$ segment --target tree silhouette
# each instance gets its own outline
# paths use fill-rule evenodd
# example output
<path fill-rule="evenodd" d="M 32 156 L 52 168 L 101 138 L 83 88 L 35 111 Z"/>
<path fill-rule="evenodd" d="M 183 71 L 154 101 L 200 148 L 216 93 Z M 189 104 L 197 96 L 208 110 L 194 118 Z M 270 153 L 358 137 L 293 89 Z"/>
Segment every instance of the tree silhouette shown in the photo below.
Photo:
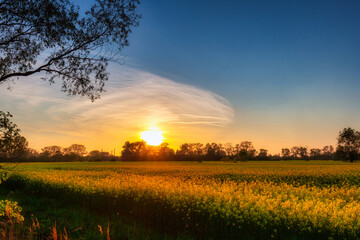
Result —
<path fill-rule="evenodd" d="M 308 149 L 309 148 L 300 146 L 299 148 L 298 146 L 298 151 L 301 159 L 307 159 L 308 157 Z"/>
<path fill-rule="evenodd" d="M 204 148 L 204 152 L 206 153 L 206 158 L 209 160 L 219 160 L 224 156 L 226 155 L 225 151 L 223 149 L 222 144 L 212 143 L 207 143 Z"/>
<path fill-rule="evenodd" d="M 77 155 L 82 157 L 87 154 L 86 147 L 84 145 L 78 144 L 73 144 L 71 145 L 67 148 L 64 149 L 65 154 L 70 155 Z"/>
<path fill-rule="evenodd" d="M 88 156 L 91 161 L 102 161 L 111 160 L 111 157 L 114 157 L 110 155 L 109 152 L 107 152 L 96 150 L 94 150 L 89 152 Z"/>
<path fill-rule="evenodd" d="M 52 83 L 59 77 L 62 81 L 62 90 L 69 95 L 78 95 L 87 96 L 92 100 L 96 99 L 103 90 L 104 84 L 109 75 L 106 69 L 109 61 L 117 59 L 116 51 L 110 48 L 117 47 L 120 52 L 123 47 L 128 45 L 128 37 L 132 27 L 137 26 L 140 15 L 136 12 L 139 0 L 97 0 L 85 14 L 79 14 L 80 9 L 67 0 L 39 0 L 35 1 L 25 0 L 0 0 L 0 83 L 41 72 L 45 73 L 45 79 Z"/>
<path fill-rule="evenodd" d="M 11 157 L 17 157 L 24 153 L 26 151 L 28 144 L 27 140 L 22 136 L 20 134 L 20 130 L 17 125 L 12 122 L 10 118 L 14 117 L 8 112 L 6 113 L 2 111 L 0 111 L 0 157 L 8 158 Z"/>
<path fill-rule="evenodd" d="M 188 143 L 183 143 L 185 144 L 180 145 L 179 150 L 177 152 L 178 155 L 189 155 L 191 156 L 193 154 L 192 145 Z"/>
<path fill-rule="evenodd" d="M 334 154 L 334 147 L 330 145 L 328 146 L 324 146 L 322 150 L 323 159 L 327 159 L 328 160 L 332 158 Z"/>
<path fill-rule="evenodd" d="M 252 142 L 248 141 L 244 141 L 240 143 L 240 148 L 241 150 L 245 150 L 245 152 L 250 152 L 248 151 L 254 150 L 254 146 L 253 146 Z"/>
<path fill-rule="evenodd" d="M 286 148 L 282 148 L 282 150 L 281 154 L 284 160 L 285 159 L 290 159 L 291 153 L 290 149 Z"/>
<path fill-rule="evenodd" d="M 251 159 L 249 158 L 254 158 L 256 154 L 256 150 L 253 145 L 252 142 L 248 141 L 244 141 L 240 143 L 240 147 L 239 154 L 238 153 L 239 160 L 245 161 Z"/>
<path fill-rule="evenodd" d="M 199 143 L 185 143 L 181 145 L 180 144 L 179 150 L 176 151 L 177 159 L 180 160 L 189 160 L 202 161 L 207 150 L 205 148 L 203 144 Z"/>
<path fill-rule="evenodd" d="M 54 145 L 52 146 L 47 146 L 43 148 L 42 149 L 43 154 L 42 152 L 42 154 L 50 157 L 57 155 L 61 155 L 63 154 L 63 150 L 62 147 Z"/>
<path fill-rule="evenodd" d="M 143 141 L 136 142 L 130 143 L 128 140 L 123 146 L 122 155 L 123 160 L 134 161 L 140 160 L 145 154 L 146 156 L 147 147 L 146 143 Z"/>
<path fill-rule="evenodd" d="M 337 153 L 344 158 L 349 161 L 352 162 L 355 160 L 359 153 L 360 147 L 360 132 L 356 131 L 352 128 L 348 127 L 339 132 L 339 135 L 337 139 L 338 140 Z"/>
<path fill-rule="evenodd" d="M 168 143 L 164 142 L 157 147 L 158 149 L 157 154 L 158 156 L 161 160 L 165 160 L 172 159 L 174 155 L 174 150 L 170 148 Z"/>
<path fill-rule="evenodd" d="M 262 160 L 267 160 L 268 158 L 268 150 L 264 149 L 260 149 L 259 151 L 258 158 Z"/>
<path fill-rule="evenodd" d="M 310 150 L 310 158 L 313 159 L 319 159 L 319 158 L 321 155 L 321 150 L 318 148 L 313 148 L 311 149 Z"/>
<path fill-rule="evenodd" d="M 225 143 L 224 146 L 224 151 L 225 151 L 227 156 L 231 156 L 234 155 L 235 150 L 232 144 L 230 143 Z"/>
<path fill-rule="evenodd" d="M 296 146 L 295 146 L 291 148 L 291 157 L 294 158 L 298 158 L 300 155 L 300 147 Z"/>

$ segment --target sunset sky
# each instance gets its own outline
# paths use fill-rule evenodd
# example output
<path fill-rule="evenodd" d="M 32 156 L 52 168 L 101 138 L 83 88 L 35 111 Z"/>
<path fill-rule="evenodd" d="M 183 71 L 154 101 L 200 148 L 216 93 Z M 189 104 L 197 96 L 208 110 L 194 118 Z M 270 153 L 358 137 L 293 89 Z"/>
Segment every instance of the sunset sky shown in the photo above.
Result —
<path fill-rule="evenodd" d="M 124 141 L 139 141 L 140 133 L 154 126 L 162 130 L 166 141 L 174 148 L 185 142 L 231 142 L 235 144 L 245 140 L 252 141 L 256 149 L 265 148 L 272 153 L 281 152 L 281 148 L 297 145 L 320 147 L 331 144 L 335 146 L 338 133 L 344 127 L 360 128 L 360 17 L 359 13 L 360 1 L 200 1 L 168 1 L 153 0 L 141 2 L 140 9 L 142 16 L 139 27 L 135 28 L 129 40 L 131 45 L 123 50 L 125 56 L 123 65 L 113 63 L 109 66 L 110 78 L 106 85 L 107 92 L 93 103 L 88 98 L 68 97 L 62 93 L 58 84 L 51 85 L 40 80 L 41 74 L 0 85 L 0 109 L 11 113 L 32 147 L 39 150 L 44 146 L 57 145 L 65 147 L 73 143 L 85 144 L 88 150 L 101 149 L 110 151 L 115 148 L 118 156 Z M 76 1 L 84 10 L 89 4 L 85 1 Z"/>

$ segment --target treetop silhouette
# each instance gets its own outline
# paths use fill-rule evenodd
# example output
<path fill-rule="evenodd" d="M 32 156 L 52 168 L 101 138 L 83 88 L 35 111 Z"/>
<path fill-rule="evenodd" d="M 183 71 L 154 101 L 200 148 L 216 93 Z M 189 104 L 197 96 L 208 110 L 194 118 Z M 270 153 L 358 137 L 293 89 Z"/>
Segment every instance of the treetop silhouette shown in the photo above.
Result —
<path fill-rule="evenodd" d="M 118 51 L 110 51 L 115 47 L 120 51 L 129 44 L 128 37 L 134 27 L 138 25 L 140 16 L 137 12 L 138 0 L 97 0 L 85 14 L 79 14 L 80 9 L 68 0 L 40 0 L 36 1 L 22 0 L 0 0 L 0 83 L 8 82 L 17 78 L 29 76 L 38 73 L 45 73 L 44 79 L 52 83 L 57 79 L 62 79 L 62 90 L 69 95 L 77 95 L 88 96 L 92 101 L 99 97 L 104 88 L 104 84 L 110 74 L 106 70 L 109 61 L 118 59 Z M 115 55 L 110 52 L 115 52 Z"/>

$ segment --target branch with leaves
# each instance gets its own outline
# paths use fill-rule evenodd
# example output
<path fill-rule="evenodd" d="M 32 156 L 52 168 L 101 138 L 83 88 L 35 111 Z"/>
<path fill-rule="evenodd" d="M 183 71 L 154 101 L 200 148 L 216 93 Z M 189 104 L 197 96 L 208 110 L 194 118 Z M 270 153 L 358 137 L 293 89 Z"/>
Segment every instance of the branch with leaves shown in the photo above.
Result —
<path fill-rule="evenodd" d="M 104 90 L 104 85 L 110 75 L 106 70 L 109 61 L 118 61 L 122 49 L 129 44 L 128 37 L 134 27 L 138 25 L 141 16 L 137 12 L 139 0 L 96 0 L 93 6 L 80 17 L 79 8 L 67 0 L 20 0 L 16 1 L 0 0 L 0 84 L 21 77 L 26 77 L 38 73 L 45 73 L 44 79 L 52 83 L 58 79 L 62 79 L 62 90 L 69 95 L 78 95 L 87 96 L 92 100 L 96 100 Z M 117 52 L 111 55 L 107 52 Z"/>
<path fill-rule="evenodd" d="M 7 113 L 2 111 L 0 111 L 0 157 L 7 158 L 15 157 L 19 156 L 25 152 L 27 148 L 28 144 L 27 140 L 20 134 L 20 130 L 16 124 L 11 121 L 12 116 L 8 111 Z"/>

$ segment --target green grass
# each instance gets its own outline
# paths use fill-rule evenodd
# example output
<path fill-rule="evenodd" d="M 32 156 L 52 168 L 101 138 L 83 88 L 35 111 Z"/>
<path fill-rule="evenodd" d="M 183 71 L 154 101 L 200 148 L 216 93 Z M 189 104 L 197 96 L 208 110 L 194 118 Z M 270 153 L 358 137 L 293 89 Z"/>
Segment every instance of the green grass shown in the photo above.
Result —
<path fill-rule="evenodd" d="M 60 199 L 35 195 L 28 192 L 0 187 L 0 199 L 5 199 L 17 201 L 22 208 L 25 219 L 24 226 L 32 226 L 32 221 L 36 218 L 39 222 L 40 226 L 35 239 L 47 239 L 53 227 L 56 225 L 58 233 L 63 232 L 65 228 L 70 239 L 87 239 L 91 240 L 106 239 L 106 230 L 109 223 L 110 235 L 111 239 L 131 239 L 135 240 L 140 239 L 188 239 L 188 236 L 172 236 L 162 233 L 157 233 L 150 228 L 115 214 L 99 214 L 99 212 L 94 212 L 89 209 L 80 207 L 78 204 L 72 204 L 70 198 L 68 202 Z M 102 227 L 104 233 L 102 236 L 98 226 Z"/>
<path fill-rule="evenodd" d="M 18 202 L 22 208 L 25 219 L 24 225 L 28 226 L 32 225 L 32 221 L 36 218 L 39 222 L 40 228 L 35 239 L 47 239 L 52 229 L 56 225 L 59 234 L 66 229 L 70 239 L 87 239 L 91 240 L 106 239 L 106 230 L 109 225 L 111 239 L 131 239 L 135 240 L 140 239 L 192 239 L 184 235 L 175 236 L 162 233 L 158 233 L 145 226 L 123 217 L 116 214 L 100 214 L 89 209 L 80 207 L 78 204 L 72 204 L 69 198 L 67 202 L 62 199 L 56 199 L 49 197 L 35 195 L 25 191 L 21 191 L 4 187 L 0 187 L 0 199 L 6 199 Z M 102 236 L 99 230 L 100 225 L 104 233 Z"/>

